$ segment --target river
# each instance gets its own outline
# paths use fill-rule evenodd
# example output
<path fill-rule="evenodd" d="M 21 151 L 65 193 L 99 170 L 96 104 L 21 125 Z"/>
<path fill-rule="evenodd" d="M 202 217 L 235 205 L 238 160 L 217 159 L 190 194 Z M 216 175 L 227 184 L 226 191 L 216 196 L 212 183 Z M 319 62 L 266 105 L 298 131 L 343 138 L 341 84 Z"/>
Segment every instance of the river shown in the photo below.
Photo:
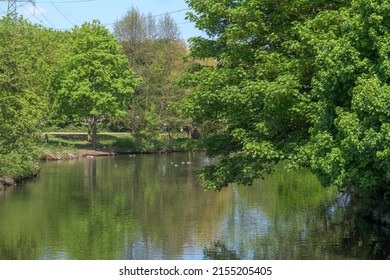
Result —
<path fill-rule="evenodd" d="M 348 197 L 339 195 L 336 190 L 322 187 L 311 173 L 306 170 L 287 172 L 279 165 L 274 173 L 250 187 L 232 186 L 219 192 L 204 191 L 197 182 L 194 171 L 209 163 L 209 159 L 200 154 L 143 155 L 93 158 L 43 163 L 39 177 L 0 194 L 0 260 L 55 260 L 66 259 L 89 260 L 118 260 L 127 259 L 150 260 L 254 259 L 287 260 L 320 259 L 388 259 L 390 254 L 390 235 L 382 228 L 371 224 L 355 215 Z"/>

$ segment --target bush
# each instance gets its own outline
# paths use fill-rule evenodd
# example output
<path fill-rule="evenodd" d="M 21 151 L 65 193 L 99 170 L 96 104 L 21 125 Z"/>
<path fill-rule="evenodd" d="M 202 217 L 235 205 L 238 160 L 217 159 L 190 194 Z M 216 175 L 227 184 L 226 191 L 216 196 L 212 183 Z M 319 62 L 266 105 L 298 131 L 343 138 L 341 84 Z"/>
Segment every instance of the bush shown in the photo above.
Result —
<path fill-rule="evenodd" d="M 0 155 L 0 162 L 2 163 L 0 166 L 0 177 L 11 177 L 16 180 L 20 180 L 34 176 L 38 173 L 39 169 L 36 161 L 34 161 L 32 157 L 24 155 L 20 155 L 15 152 L 12 152 L 6 155 Z"/>

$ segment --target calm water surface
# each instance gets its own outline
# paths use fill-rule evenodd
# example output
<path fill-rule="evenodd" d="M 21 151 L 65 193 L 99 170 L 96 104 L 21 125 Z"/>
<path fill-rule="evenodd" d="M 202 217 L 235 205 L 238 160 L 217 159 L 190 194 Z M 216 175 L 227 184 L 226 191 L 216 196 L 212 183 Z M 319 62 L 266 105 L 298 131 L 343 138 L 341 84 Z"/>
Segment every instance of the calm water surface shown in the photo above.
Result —
<path fill-rule="evenodd" d="M 286 173 L 281 167 L 265 180 L 256 182 L 252 187 L 233 186 L 220 192 L 204 192 L 195 180 L 194 171 L 210 161 L 202 155 L 188 154 L 154 155 L 130 157 L 88 158 L 73 161 L 45 163 L 42 167 L 42 171 L 39 177 L 0 195 L 0 259 L 103 259 L 107 260 L 128 259 L 283 259 L 387 259 L 390 253 L 389 233 L 378 227 L 370 225 L 353 214 L 348 198 L 339 196 L 335 190 L 323 188 L 309 172 Z"/>

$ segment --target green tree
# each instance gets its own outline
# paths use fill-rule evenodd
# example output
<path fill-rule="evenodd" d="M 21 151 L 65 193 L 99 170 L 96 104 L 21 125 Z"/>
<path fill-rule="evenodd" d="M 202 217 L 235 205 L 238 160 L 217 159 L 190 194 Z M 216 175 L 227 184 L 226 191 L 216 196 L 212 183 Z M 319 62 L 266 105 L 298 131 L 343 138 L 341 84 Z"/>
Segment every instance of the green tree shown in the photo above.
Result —
<path fill-rule="evenodd" d="M 310 139 L 301 149 L 297 159 L 298 164 L 308 166 L 317 174 L 325 186 L 334 185 L 360 196 L 379 201 L 386 201 L 390 196 L 390 89 L 389 85 L 390 71 L 390 1 L 362 0 L 354 0 L 349 7 L 333 11 L 327 11 L 297 27 L 301 34 L 299 46 L 307 51 L 311 49 L 313 76 L 310 91 L 299 107 L 311 122 Z"/>
<path fill-rule="evenodd" d="M 47 100 L 52 64 L 51 50 L 53 49 L 53 44 L 51 39 L 55 36 L 54 32 L 37 25 L 33 25 L 22 18 L 12 17 L 3 17 L 0 21 L 0 159 L 2 163 L 0 167 L 0 176 L 9 176 L 19 179 L 33 175 L 37 170 L 33 156 L 34 149 L 40 136 L 40 131 L 44 125 L 47 106 Z"/>
<path fill-rule="evenodd" d="M 251 184 L 253 180 L 272 170 L 272 165 L 282 160 L 290 160 L 291 166 L 308 166 L 320 179 L 324 186 L 335 185 L 357 195 L 380 201 L 387 201 L 390 195 L 389 184 L 390 137 L 389 130 L 390 95 L 389 86 L 389 22 L 390 2 L 385 0 L 323 1 L 270 1 L 260 0 L 238 1 L 210 1 L 193 0 L 187 1 L 194 11 L 188 15 L 210 38 L 193 38 L 191 52 L 195 58 L 213 58 L 218 62 L 214 68 L 198 65 L 184 81 L 193 88 L 193 93 L 186 101 L 186 113 L 203 126 L 205 134 L 203 144 L 209 156 L 218 156 L 218 164 L 207 167 L 199 174 L 206 188 L 219 189 L 233 182 Z"/>
<path fill-rule="evenodd" d="M 78 118 L 84 118 L 88 126 L 89 137 L 92 143 L 92 148 L 96 149 L 97 142 L 96 138 L 98 122 L 105 116 L 110 115 L 119 115 L 124 113 L 128 108 L 131 101 L 134 89 L 139 84 L 139 79 L 134 78 L 134 73 L 129 69 L 129 64 L 121 46 L 109 32 L 106 28 L 101 25 L 97 20 L 90 23 L 86 23 L 79 27 L 74 28 L 70 37 L 70 49 L 68 55 L 65 56 L 63 64 L 53 84 L 56 91 L 53 95 L 53 103 L 56 109 L 65 114 Z"/>
<path fill-rule="evenodd" d="M 143 139 L 150 143 L 157 137 L 165 123 L 170 128 L 176 128 L 180 125 L 181 119 L 176 109 L 172 104 L 179 101 L 186 92 L 177 85 L 179 77 L 185 72 L 186 67 L 186 63 L 183 58 L 187 53 L 187 48 L 184 42 L 180 38 L 180 32 L 178 27 L 174 20 L 168 15 L 158 18 L 149 14 L 145 15 L 140 13 L 138 9 L 132 8 L 114 25 L 114 34 L 122 45 L 131 66 L 135 70 L 137 76 L 142 78 L 144 82 L 136 91 L 131 109 L 129 110 L 127 118 L 120 118 L 116 120 L 112 120 L 115 124 L 121 123 L 123 127 L 131 130 L 139 141 Z M 172 140 L 171 133 L 172 129 L 168 129 L 168 134 Z"/>
<path fill-rule="evenodd" d="M 195 65 L 190 74 L 182 81 L 185 85 L 193 89 L 193 93 L 185 101 L 185 113 L 196 123 L 202 126 L 203 136 L 202 145 L 210 157 L 218 157 L 218 163 L 204 168 L 199 174 L 206 189 L 220 189 L 232 182 L 248 184 L 270 172 L 275 164 L 290 157 L 294 153 L 294 149 L 307 139 L 310 124 L 306 117 L 296 106 L 300 101 L 301 96 L 310 90 L 310 61 L 303 55 L 292 53 L 290 43 L 300 35 L 295 29 L 295 25 L 313 17 L 322 10 L 337 8 L 337 1 L 278 1 L 258 0 L 238 1 L 234 0 L 224 1 L 187 0 L 187 4 L 194 10 L 188 14 L 188 18 L 196 23 L 196 26 L 207 34 L 208 38 L 196 37 L 191 40 L 191 54 L 194 59 L 202 60 L 211 58 L 217 62 L 216 66 Z"/>

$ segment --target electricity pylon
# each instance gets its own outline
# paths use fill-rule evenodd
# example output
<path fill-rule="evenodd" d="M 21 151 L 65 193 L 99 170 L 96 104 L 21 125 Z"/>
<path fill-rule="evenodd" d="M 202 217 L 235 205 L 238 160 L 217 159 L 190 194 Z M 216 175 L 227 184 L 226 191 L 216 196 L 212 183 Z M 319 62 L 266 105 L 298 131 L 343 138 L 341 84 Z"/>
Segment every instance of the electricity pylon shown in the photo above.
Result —
<path fill-rule="evenodd" d="M 8 0 L 8 9 L 7 11 L 8 15 L 15 16 L 17 12 L 16 11 L 17 2 L 28 2 L 32 3 L 35 7 L 35 1 L 33 0 Z"/>

